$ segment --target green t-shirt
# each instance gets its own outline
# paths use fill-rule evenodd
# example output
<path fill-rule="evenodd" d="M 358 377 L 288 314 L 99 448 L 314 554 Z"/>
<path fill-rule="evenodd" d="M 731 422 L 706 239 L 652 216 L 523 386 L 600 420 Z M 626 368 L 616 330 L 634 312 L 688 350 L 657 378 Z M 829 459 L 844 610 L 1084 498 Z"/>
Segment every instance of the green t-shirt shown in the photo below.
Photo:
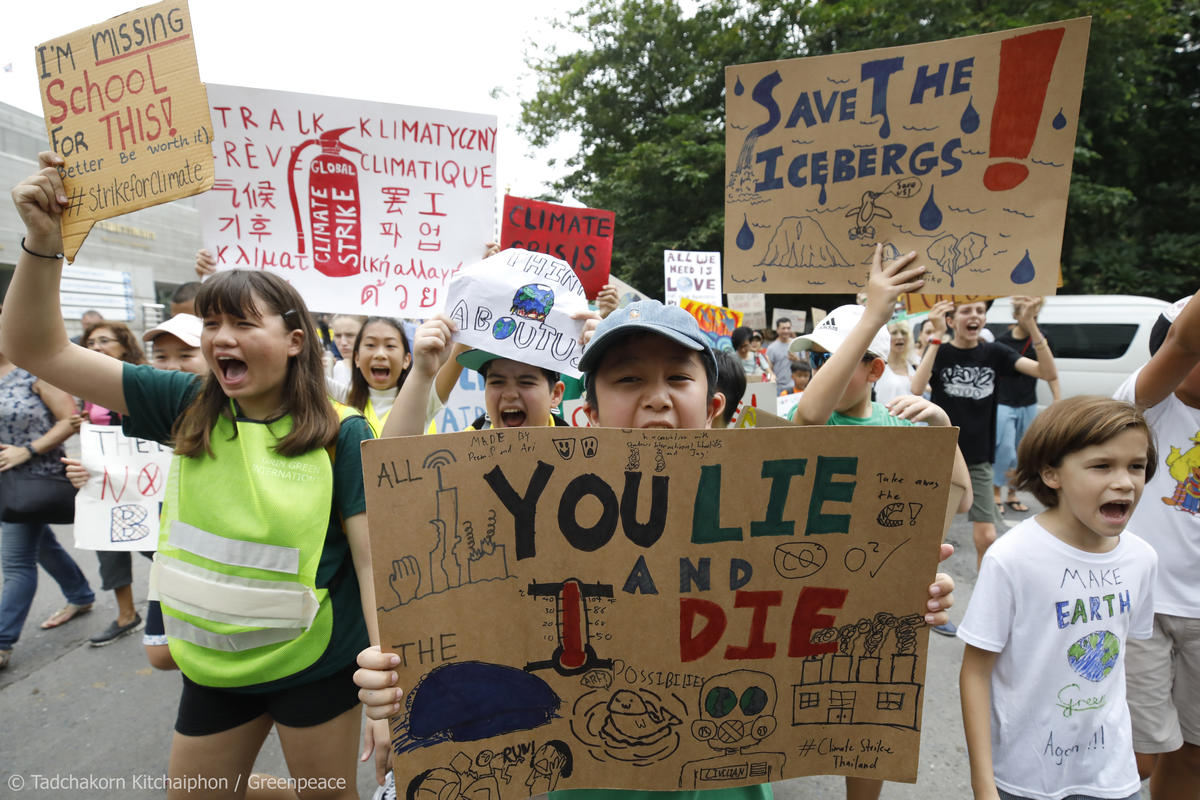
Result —
<path fill-rule="evenodd" d="M 833 426 L 852 425 L 875 426 L 912 426 L 912 422 L 891 415 L 883 404 L 872 401 L 870 415 L 866 417 L 855 417 L 844 415 L 836 411 L 832 414 L 825 424 Z M 788 420 L 793 421 L 796 409 L 794 406 L 787 414 Z"/>
<path fill-rule="evenodd" d="M 336 443 L 333 470 L 333 504 L 315 582 L 317 588 L 328 588 L 333 612 L 333 626 L 328 647 L 317 661 L 299 672 L 272 682 L 232 688 L 228 691 L 260 692 L 272 691 L 303 684 L 328 676 L 353 664 L 358 654 L 369 642 L 348 540 L 340 521 L 366 511 L 361 461 L 360 442 L 372 438 L 368 424 L 362 416 L 352 416 L 342 421 Z M 137 366 L 126 364 L 123 370 L 123 389 L 129 413 L 123 418 L 122 429 L 128 435 L 168 444 L 176 420 L 199 393 L 203 378 L 188 373 L 160 370 L 148 365 Z"/>

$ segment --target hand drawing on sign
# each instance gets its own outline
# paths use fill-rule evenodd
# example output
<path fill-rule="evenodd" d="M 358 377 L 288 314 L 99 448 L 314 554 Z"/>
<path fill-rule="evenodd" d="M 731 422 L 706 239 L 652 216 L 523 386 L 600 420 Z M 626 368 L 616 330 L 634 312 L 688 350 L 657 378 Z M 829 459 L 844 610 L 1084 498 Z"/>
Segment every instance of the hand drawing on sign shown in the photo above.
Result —
<path fill-rule="evenodd" d="M 145 524 L 148 514 L 144 507 L 134 504 L 115 505 L 111 510 L 110 538 L 112 542 L 131 542 L 140 540 L 148 537 L 151 529 Z"/>
<path fill-rule="evenodd" d="M 557 645 L 550 658 L 546 660 L 526 663 L 525 670 L 552 669 L 564 676 L 576 675 L 596 669 L 612 669 L 612 659 L 599 659 L 591 643 L 592 635 L 589 620 L 588 598 L 613 598 L 613 586 L 605 584 L 584 584 L 577 579 L 572 578 L 560 583 L 530 583 L 527 592 L 530 597 L 554 597 L 556 606 Z"/>
<path fill-rule="evenodd" d="M 810 216 L 788 216 L 780 220 L 757 266 L 773 266 L 793 268 L 804 267 L 847 267 L 851 265 L 831 241 L 818 221 Z"/>
<path fill-rule="evenodd" d="M 955 277 L 959 271 L 980 259 L 986 252 L 986 237 L 977 233 L 968 233 L 960 238 L 947 233 L 930 244 L 927 250 L 928 255 L 938 264 L 942 272 L 950 278 L 950 288 L 955 287 Z"/>
<path fill-rule="evenodd" d="M 518 731 L 532 729 L 548 723 L 556 717 L 562 702 L 545 681 L 525 671 L 509 666 L 472 661 L 446 663 L 432 669 L 409 691 L 404 709 L 392 724 L 392 745 L 396 754 L 449 741 L 462 742 L 477 741 Z"/>
<path fill-rule="evenodd" d="M 527 793 L 531 796 L 555 790 L 559 779 L 571 776 L 573 769 L 573 758 L 571 750 L 565 742 L 556 739 L 547 741 L 539 747 L 532 757 L 530 774 L 525 782 Z"/>
<path fill-rule="evenodd" d="M 789 542 L 776 547 L 773 559 L 775 570 L 780 577 L 787 579 L 805 578 L 814 575 L 824 567 L 828 558 L 828 553 L 822 544 L 812 542 Z"/>
<path fill-rule="evenodd" d="M 433 768 L 420 773 L 411 780 L 407 788 L 406 797 L 412 800 L 498 800 L 502 797 L 500 784 L 493 766 L 494 754 L 491 750 L 483 750 L 472 760 L 467 754 L 460 752 L 452 759 L 449 766 Z"/>
<path fill-rule="evenodd" d="M 674 754 L 680 743 L 678 728 L 686 714 L 686 703 L 675 694 L 665 700 L 657 694 L 647 689 L 620 689 L 610 695 L 603 691 L 588 692 L 576 699 L 571 720 L 571 731 L 595 759 L 602 761 L 619 761 L 644 766 L 661 761 Z"/>
<path fill-rule="evenodd" d="M 793 685 L 792 725 L 878 725 L 919 730 L 917 722 L 922 686 L 917 681 L 916 628 L 925 624 L 922 616 L 913 614 L 899 619 L 886 612 L 879 612 L 872 618 L 814 632 L 812 642 L 829 646 L 828 652 L 806 658 L 801 664 L 800 681 Z"/>
<path fill-rule="evenodd" d="M 686 763 L 682 769 L 679 782 L 680 788 L 698 790 L 723 787 L 730 780 L 752 780 L 763 783 L 780 779 L 786 758 L 783 753 L 754 751 L 777 728 L 775 714 L 777 691 L 775 681 L 769 674 L 750 670 L 735 670 L 709 678 L 701 687 L 698 705 L 699 718 L 694 720 L 691 727 L 693 737 L 720 752 L 718 756 Z"/>
<path fill-rule="evenodd" d="M 848 230 L 850 241 L 864 239 L 873 244 L 876 240 L 876 229 L 871 223 L 875 218 L 892 219 L 893 215 L 889 209 L 880 204 L 879 200 L 889 195 L 902 199 L 912 197 L 920 188 L 922 184 L 919 178 L 902 178 L 894 181 L 881 191 L 868 190 L 863 193 L 858 207 L 850 210 L 844 216 L 854 218 L 856 223 Z"/>
<path fill-rule="evenodd" d="M 876 518 L 877 524 L 882 527 L 889 528 L 899 527 L 905 524 L 916 525 L 917 518 L 923 508 L 923 504 L 915 502 L 906 503 L 902 502 L 890 502 L 881 509 Z"/>
<path fill-rule="evenodd" d="M 510 578 L 505 545 L 495 543 L 496 516 L 494 510 L 489 510 L 487 533 L 478 538 L 471 520 L 459 520 L 458 487 L 446 487 L 443 482 L 442 468 L 455 461 L 450 451 L 438 450 L 426 457 L 423 468 L 436 470 L 438 485 L 435 497 L 436 515 L 429 523 L 430 529 L 414 526 L 414 539 L 426 534 L 415 554 L 405 554 L 393 560 L 388 582 L 396 602 L 390 605 L 380 605 L 380 611 L 390 611 L 416 599 L 481 581 L 502 580 Z"/>
<path fill-rule="evenodd" d="M 310 145 L 319 145 L 322 152 L 311 160 L 307 174 L 309 226 L 313 265 L 322 274 L 332 277 L 342 277 L 360 274 L 362 264 L 361 199 L 357 169 L 354 163 L 338 154 L 343 150 L 361 154 L 361 150 L 340 141 L 340 137 L 354 128 L 344 127 L 323 132 L 317 138 L 306 140 L 292 150 L 288 171 L 289 194 L 295 221 L 298 254 L 307 253 L 300 203 L 297 197 L 295 182 L 300 154 Z"/>

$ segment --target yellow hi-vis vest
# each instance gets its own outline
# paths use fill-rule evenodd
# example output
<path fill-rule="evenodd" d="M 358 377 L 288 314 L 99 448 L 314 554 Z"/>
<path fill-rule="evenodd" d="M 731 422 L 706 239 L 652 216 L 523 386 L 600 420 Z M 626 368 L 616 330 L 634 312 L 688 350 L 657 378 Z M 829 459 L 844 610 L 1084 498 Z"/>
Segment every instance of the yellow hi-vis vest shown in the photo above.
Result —
<path fill-rule="evenodd" d="M 280 457 L 272 448 L 293 427 L 290 415 L 268 424 L 242 420 L 236 424 L 222 415 L 210 435 L 213 457 L 174 457 L 169 472 L 157 553 L 151 574 L 151 592 L 159 597 L 171 655 L 187 678 L 206 686 L 237 687 L 277 680 L 310 667 L 326 650 L 332 633 L 332 608 L 326 588 L 316 588 L 315 580 L 329 524 L 333 495 L 332 454 L 322 447 L 296 457 Z M 343 405 L 335 404 L 340 421 L 358 412 Z"/>

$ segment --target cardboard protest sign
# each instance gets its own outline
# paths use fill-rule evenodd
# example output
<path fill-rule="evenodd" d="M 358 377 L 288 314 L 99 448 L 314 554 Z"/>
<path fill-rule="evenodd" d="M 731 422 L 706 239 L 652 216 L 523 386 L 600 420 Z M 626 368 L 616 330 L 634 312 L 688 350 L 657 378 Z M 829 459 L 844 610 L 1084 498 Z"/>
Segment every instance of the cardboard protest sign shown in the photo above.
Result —
<path fill-rule="evenodd" d="M 141 551 L 156 550 L 159 530 L 159 506 L 163 498 L 173 450 L 156 442 L 125 436 L 119 426 L 102 426 L 84 423 L 79 432 L 81 443 L 81 464 L 90 474 L 90 480 L 76 493 L 74 530 L 76 546 L 83 549 Z"/>
<path fill-rule="evenodd" d="M 987 301 L 994 298 L 994 295 L 958 295 L 936 294 L 905 294 L 901 296 L 904 303 L 907 314 L 919 314 L 929 312 L 938 302 L 951 301 L 956 304 L 962 304 Z"/>
<path fill-rule="evenodd" d="M 208 88 L 215 127 L 216 185 L 199 200 L 205 246 L 214 251 L 219 268 L 267 269 L 287 278 L 301 293 L 310 307 L 320 311 L 422 318 L 441 311 L 446 286 L 461 265 L 478 262 L 491 235 L 495 203 L 496 118 L 489 115 L 212 84 Z"/>
<path fill-rule="evenodd" d="M 743 312 L 743 323 L 747 326 L 760 330 L 766 327 L 766 312 L 765 295 L 760 293 L 726 293 L 728 307 Z"/>
<path fill-rule="evenodd" d="M 688 298 L 680 298 L 679 306 L 696 319 L 701 329 L 709 338 L 712 345 L 715 349 L 732 350 L 732 345 L 730 338 L 734 330 L 741 325 L 743 317 L 742 312 L 730 308 L 704 303 Z"/>
<path fill-rule="evenodd" d="M 594 299 L 609 279 L 615 222 L 615 213 L 605 210 L 574 207 L 505 195 L 501 225 L 501 247 L 524 249 L 544 253 L 569 262 L 583 284 L 587 299 Z"/>
<path fill-rule="evenodd" d="M 213 185 L 212 131 L 204 85 L 200 81 L 187 1 L 168 1 L 144 7 L 38 45 L 35 52 L 45 122 L 52 150 L 63 157 L 65 164 L 59 169 L 70 204 L 61 220 L 64 254 L 71 263 L 95 222 L 205 191 Z"/>
<path fill-rule="evenodd" d="M 930 268 L 924 289 L 932 293 L 1053 294 L 1059 259 L 1091 19 L 1078 19 L 958 39 L 838 55 L 727 67 L 727 97 L 725 258 L 729 289 L 749 284 L 765 292 L 857 292 L 865 286 L 875 242 L 885 242 L 888 258 L 915 249 Z"/>
<path fill-rule="evenodd" d="M 909 781 L 916 780 L 928 633 L 923 620 L 928 585 L 936 567 L 956 433 L 953 429 L 784 427 L 766 431 L 504 429 L 364 442 L 363 462 L 382 647 L 400 656 L 401 711 L 391 722 L 397 785 L 432 791 L 455 783 L 461 793 L 485 787 L 495 800 L 516 800 L 548 790 L 601 787 L 652 790 L 723 788 L 826 772 Z"/>
<path fill-rule="evenodd" d="M 518 249 L 508 249 L 461 270 L 447 288 L 445 314 L 458 325 L 453 340 L 498 356 L 579 377 L 578 363 L 583 349 L 579 339 L 586 319 L 572 317 L 589 311 L 581 282 L 568 263 L 544 254 Z"/>
<path fill-rule="evenodd" d="M 664 304 L 669 305 L 680 305 L 681 298 L 686 297 L 708 304 L 718 306 L 722 305 L 721 253 L 715 252 L 664 250 Z"/>

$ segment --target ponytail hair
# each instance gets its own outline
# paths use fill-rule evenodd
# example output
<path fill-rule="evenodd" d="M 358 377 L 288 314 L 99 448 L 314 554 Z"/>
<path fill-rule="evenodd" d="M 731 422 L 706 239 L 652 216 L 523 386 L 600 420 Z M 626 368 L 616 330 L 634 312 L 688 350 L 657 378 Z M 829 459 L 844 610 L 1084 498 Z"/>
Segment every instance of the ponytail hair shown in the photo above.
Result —
<path fill-rule="evenodd" d="M 296 456 L 333 443 L 339 430 L 339 419 L 325 391 L 321 342 L 314 323 L 300 295 L 290 284 L 272 273 L 256 270 L 229 270 L 218 273 L 205 282 L 195 298 L 196 315 L 202 318 L 225 314 L 239 318 L 261 318 L 274 314 L 281 316 L 287 331 L 300 330 L 303 335 L 300 353 L 289 357 L 283 395 L 286 410 L 292 417 L 292 430 L 273 448 L 278 455 L 286 457 Z M 210 443 L 211 431 L 221 416 L 234 420 L 236 437 L 236 422 L 229 397 L 224 392 L 217 378 L 218 366 L 210 363 L 212 369 L 198 395 L 175 423 L 173 434 L 176 454 L 191 457 L 213 454 Z"/>

